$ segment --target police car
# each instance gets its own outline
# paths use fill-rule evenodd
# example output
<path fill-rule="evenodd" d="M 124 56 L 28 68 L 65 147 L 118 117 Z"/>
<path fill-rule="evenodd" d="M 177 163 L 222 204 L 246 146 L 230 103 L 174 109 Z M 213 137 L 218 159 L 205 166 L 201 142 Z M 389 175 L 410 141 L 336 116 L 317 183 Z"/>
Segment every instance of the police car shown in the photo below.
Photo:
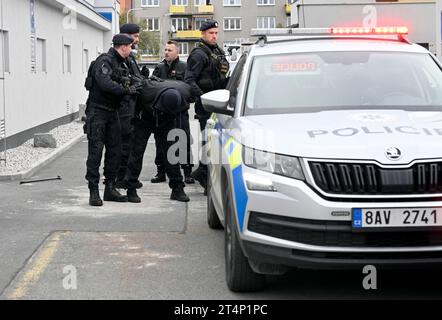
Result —
<path fill-rule="evenodd" d="M 382 28 L 337 28 L 252 30 L 260 39 L 241 56 L 225 90 L 212 91 L 202 96 L 203 106 L 213 114 L 207 125 L 208 184 L 207 217 L 210 228 L 225 228 L 226 277 L 228 286 L 232 291 L 253 291 L 264 287 L 266 274 L 282 274 L 292 267 L 305 268 L 361 268 L 366 265 L 397 267 L 404 266 L 416 267 L 442 264 L 442 66 L 428 50 L 407 41 L 407 27 L 386 27 Z"/>

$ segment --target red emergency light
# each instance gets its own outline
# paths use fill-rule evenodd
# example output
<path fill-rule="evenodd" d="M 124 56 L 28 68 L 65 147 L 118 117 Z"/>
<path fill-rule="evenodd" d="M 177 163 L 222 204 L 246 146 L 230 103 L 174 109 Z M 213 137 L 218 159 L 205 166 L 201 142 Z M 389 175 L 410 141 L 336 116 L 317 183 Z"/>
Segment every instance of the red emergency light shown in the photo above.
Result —
<path fill-rule="evenodd" d="M 335 35 L 404 35 L 408 34 L 408 28 L 404 26 L 394 27 L 376 27 L 372 28 L 366 27 L 335 27 L 331 28 L 331 33 Z"/>

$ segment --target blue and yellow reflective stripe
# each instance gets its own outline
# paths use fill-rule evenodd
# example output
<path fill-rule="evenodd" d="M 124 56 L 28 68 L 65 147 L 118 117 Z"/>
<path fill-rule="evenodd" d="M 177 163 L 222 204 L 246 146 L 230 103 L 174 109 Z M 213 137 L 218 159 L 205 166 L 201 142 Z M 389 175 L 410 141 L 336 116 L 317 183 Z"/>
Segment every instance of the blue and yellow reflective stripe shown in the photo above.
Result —
<path fill-rule="evenodd" d="M 230 137 L 227 142 L 224 148 L 228 156 L 228 158 L 231 170 L 233 170 L 237 167 L 241 165 L 242 161 L 241 148 L 241 144 L 237 143 L 234 139 L 233 137 Z"/>
<path fill-rule="evenodd" d="M 236 203 L 236 211 L 238 219 L 240 232 L 243 232 L 245 215 L 248 199 L 248 197 L 243 177 L 242 158 L 241 145 L 235 141 L 233 137 L 230 137 L 227 141 L 224 147 L 227 154 L 232 174 L 233 182 L 232 180 L 235 201 Z"/>

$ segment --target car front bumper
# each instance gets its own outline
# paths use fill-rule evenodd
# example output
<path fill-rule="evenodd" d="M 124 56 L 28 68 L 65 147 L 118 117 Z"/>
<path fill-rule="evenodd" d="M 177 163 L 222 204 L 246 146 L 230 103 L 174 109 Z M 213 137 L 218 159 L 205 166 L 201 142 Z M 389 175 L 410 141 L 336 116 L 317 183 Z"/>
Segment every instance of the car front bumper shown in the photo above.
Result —
<path fill-rule="evenodd" d="M 243 175 L 257 175 L 271 181 L 276 191 L 253 191 L 246 188 L 247 200 L 240 236 L 243 249 L 246 256 L 255 261 L 269 263 L 276 263 L 290 266 L 323 268 L 336 267 L 356 267 L 369 264 L 396 266 L 401 265 L 423 266 L 442 263 L 442 230 L 428 230 L 418 229 L 411 231 L 396 230 L 369 232 L 355 232 L 352 228 L 352 218 L 351 213 L 353 208 L 390 208 L 413 207 L 442 207 L 442 201 L 366 201 L 360 202 L 332 200 L 324 199 L 309 186 L 305 182 L 271 174 L 243 166 Z"/>

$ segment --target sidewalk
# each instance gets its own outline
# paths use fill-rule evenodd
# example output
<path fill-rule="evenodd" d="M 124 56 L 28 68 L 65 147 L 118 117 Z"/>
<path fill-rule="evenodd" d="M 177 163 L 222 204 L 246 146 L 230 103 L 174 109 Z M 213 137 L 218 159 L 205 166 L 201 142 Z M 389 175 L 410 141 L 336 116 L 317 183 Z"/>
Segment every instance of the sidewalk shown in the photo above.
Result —
<path fill-rule="evenodd" d="M 47 181 L 20 185 L 18 181 L 6 181 L 0 182 L 1 203 L 0 208 L 0 299 L 4 298 L 5 290 L 11 286 L 11 280 L 15 278 L 18 270 L 31 268 L 32 264 L 30 259 L 40 248 L 44 247 L 51 235 L 68 230 L 71 234 L 91 233 L 91 237 L 101 241 L 98 235 L 102 233 L 109 233 L 112 238 L 127 234 L 156 232 L 165 233 L 158 242 L 164 242 L 168 234 L 184 235 L 187 231 L 189 207 L 194 206 L 193 214 L 201 224 L 205 224 L 205 198 L 199 185 L 187 186 L 185 190 L 191 200 L 190 204 L 170 200 L 170 189 L 167 183 L 151 184 L 150 179 L 156 170 L 153 162 L 155 143 L 150 142 L 145 153 L 144 166 L 140 179 L 145 186 L 138 192 L 142 200 L 141 204 L 104 202 L 104 206 L 97 208 L 88 205 L 89 194 L 85 178 L 87 149 L 87 140 L 84 138 L 65 153 L 33 175 L 28 179 L 41 179 L 61 176 L 62 180 Z M 79 249 L 79 243 L 66 243 L 61 245 L 61 249 L 70 251 Z M 88 260 L 95 260 L 94 255 L 92 251 Z M 100 185 L 100 192 L 103 193 L 104 186 Z M 82 263 L 77 261 L 71 261 L 75 265 Z M 71 259 L 68 254 L 66 260 Z M 60 286 L 57 282 L 54 287 Z M 205 241 L 201 241 L 202 247 Z"/>

